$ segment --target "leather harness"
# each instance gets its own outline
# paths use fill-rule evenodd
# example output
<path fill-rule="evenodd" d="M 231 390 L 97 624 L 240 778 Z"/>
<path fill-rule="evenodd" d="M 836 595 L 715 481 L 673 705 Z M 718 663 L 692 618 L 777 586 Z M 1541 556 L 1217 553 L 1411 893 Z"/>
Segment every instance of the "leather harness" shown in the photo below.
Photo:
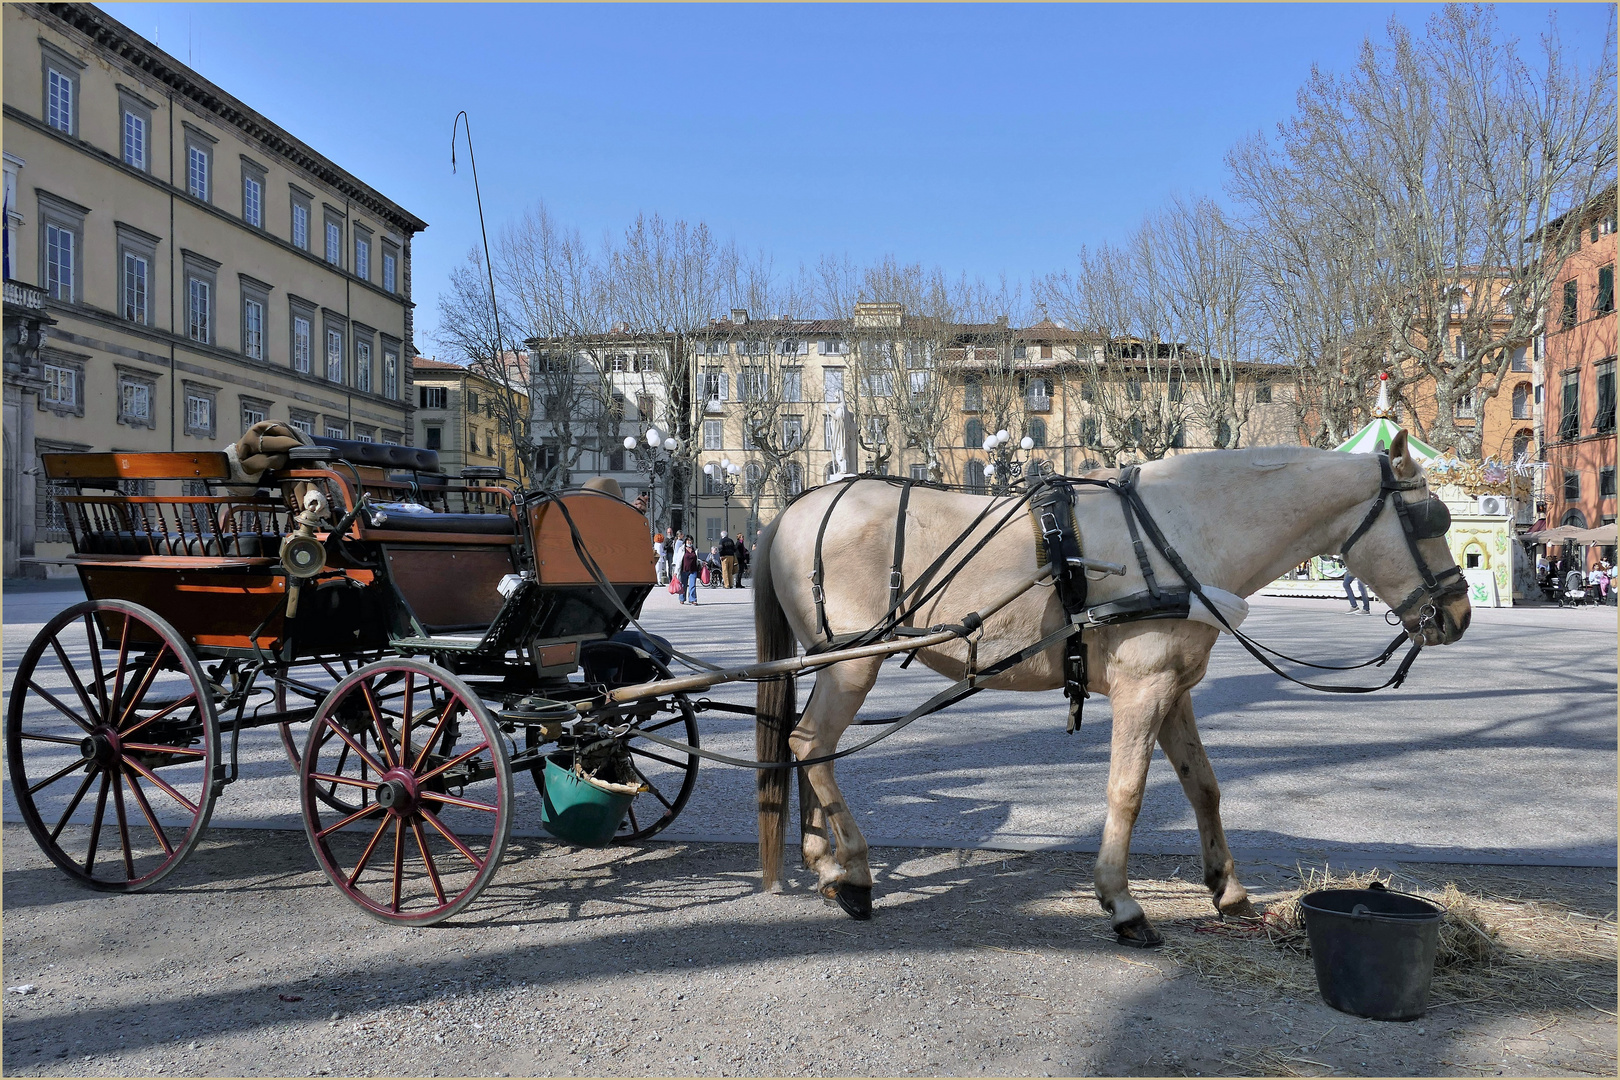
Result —
<path fill-rule="evenodd" d="M 944 485 L 864 474 L 846 479 L 828 504 L 818 528 L 810 577 L 820 640 L 806 650 L 808 654 L 867 644 L 889 636 L 921 636 L 942 627 L 917 628 L 904 623 L 935 595 L 1026 505 L 1034 526 L 1037 565 L 1047 564 L 1069 625 L 1041 640 L 1041 650 L 1063 641 L 1064 692 L 1070 703 L 1068 731 L 1079 730 L 1084 701 L 1090 696 L 1083 629 L 1120 623 L 1188 617 L 1195 596 L 1255 658 L 1275 673 L 1308 688 L 1332 693 L 1364 693 L 1402 684 L 1423 643 L 1416 641 L 1391 678 L 1377 687 L 1323 685 L 1301 681 L 1277 667 L 1261 650 L 1290 662 L 1325 670 L 1351 670 L 1385 663 L 1408 636 L 1403 629 L 1378 657 L 1353 665 L 1328 665 L 1299 660 L 1257 643 L 1228 623 L 1148 512 L 1138 491 L 1139 467 L 1123 467 L 1117 480 L 1032 474 L 1024 495 L 1011 499 L 1006 514 L 930 589 L 929 582 L 993 511 L 1009 502 L 993 500 L 907 588 L 904 575 L 906 520 L 911 489 L 918 485 L 947 491 Z M 835 634 L 830 627 L 825 608 L 823 540 L 835 507 L 856 482 L 875 479 L 900 487 L 889 583 L 889 607 L 882 620 L 862 632 Z M 1088 578 L 1078 560 L 1084 555 L 1075 512 L 1075 488 L 1111 489 L 1118 497 L 1133 551 L 1147 589 L 1088 607 Z M 1391 610 L 1399 617 L 1424 600 L 1429 602 L 1425 619 L 1433 617 L 1435 603 L 1465 586 L 1457 566 L 1434 574 L 1416 545 L 1418 540 L 1444 536 L 1451 518 L 1443 503 L 1432 495 L 1417 507 L 1405 502 L 1398 493 L 1422 487 L 1423 481 L 1397 480 L 1386 452 L 1379 454 L 1380 489 L 1372 508 L 1341 548 L 1341 558 L 1372 527 L 1389 501 L 1395 504 L 1403 536 L 1424 584 Z M 1185 584 L 1168 589 L 1160 584 L 1148 555 L 1149 541 Z M 1005 661 L 977 673 L 975 642 L 969 641 L 969 673 L 963 684 L 976 689 L 976 680 L 1007 669 Z M 1036 653 L 1027 648 L 1016 654 L 1020 661 Z"/>

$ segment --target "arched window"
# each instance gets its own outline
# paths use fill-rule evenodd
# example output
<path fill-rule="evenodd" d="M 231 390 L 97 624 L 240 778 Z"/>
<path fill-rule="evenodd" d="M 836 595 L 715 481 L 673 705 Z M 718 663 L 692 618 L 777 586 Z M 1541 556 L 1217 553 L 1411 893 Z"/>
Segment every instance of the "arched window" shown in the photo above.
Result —
<path fill-rule="evenodd" d="M 804 488 L 802 467 L 796 462 L 787 462 L 781 466 L 781 475 L 783 484 L 790 496 L 801 494 Z"/>
<path fill-rule="evenodd" d="M 1533 442 L 1533 433 L 1527 429 L 1522 429 L 1515 433 L 1513 441 L 1513 459 L 1527 458 Z"/>
<path fill-rule="evenodd" d="M 1081 426 L 1081 441 L 1083 446 L 1090 447 L 1097 447 L 1101 445 L 1100 428 L 1097 418 L 1089 416 L 1083 419 Z"/>
<path fill-rule="evenodd" d="M 750 462 L 745 465 L 744 476 L 746 493 L 750 495 L 757 494 L 760 490 L 764 476 L 763 466 L 756 462 Z"/>
<path fill-rule="evenodd" d="M 977 448 L 982 447 L 985 437 L 983 423 L 979 418 L 971 418 L 965 423 L 964 446 L 968 448 Z"/>
<path fill-rule="evenodd" d="M 1044 420 L 1037 418 L 1030 418 L 1026 425 L 1026 433 L 1033 443 L 1034 447 L 1045 447 L 1047 443 L 1047 428 Z"/>
<path fill-rule="evenodd" d="M 1515 386 L 1512 392 L 1512 419 L 1531 419 L 1531 385 L 1526 382 L 1521 382 Z"/>
<path fill-rule="evenodd" d="M 972 491 L 981 493 L 985 491 L 986 487 L 984 463 L 977 460 L 969 460 L 966 464 L 964 472 L 964 481 L 967 487 Z"/>

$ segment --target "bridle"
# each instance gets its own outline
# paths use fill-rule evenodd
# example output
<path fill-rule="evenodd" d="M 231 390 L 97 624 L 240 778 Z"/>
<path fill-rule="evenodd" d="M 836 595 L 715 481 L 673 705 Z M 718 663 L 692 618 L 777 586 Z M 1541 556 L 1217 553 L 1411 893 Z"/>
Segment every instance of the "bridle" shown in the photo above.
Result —
<path fill-rule="evenodd" d="M 1340 559 L 1345 561 L 1352 546 L 1367 533 L 1384 510 L 1386 502 L 1393 502 L 1406 544 L 1423 583 L 1398 604 L 1391 607 L 1391 614 L 1401 620 L 1416 607 L 1420 627 L 1432 623 L 1437 615 L 1438 604 L 1448 598 L 1466 593 L 1467 585 L 1461 569 L 1455 565 L 1435 575 L 1418 548 L 1418 540 L 1443 538 L 1451 523 L 1451 515 L 1443 501 L 1431 494 L 1420 504 L 1410 504 L 1401 498 L 1400 492 L 1416 490 L 1425 483 L 1422 477 L 1402 481 L 1395 476 L 1388 454 L 1381 451 L 1377 456 L 1381 472 L 1380 489 L 1372 507 L 1341 548 Z"/>

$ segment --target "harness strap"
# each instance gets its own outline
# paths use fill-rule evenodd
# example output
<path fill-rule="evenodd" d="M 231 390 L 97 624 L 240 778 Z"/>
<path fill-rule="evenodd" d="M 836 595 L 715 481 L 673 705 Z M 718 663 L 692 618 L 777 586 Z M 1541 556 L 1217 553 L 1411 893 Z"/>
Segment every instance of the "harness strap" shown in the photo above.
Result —
<path fill-rule="evenodd" d="M 829 503 L 818 529 L 815 543 L 813 568 L 810 576 L 812 596 L 816 607 L 818 626 L 818 632 L 826 637 L 828 646 L 832 644 L 834 636 L 829 625 L 825 607 L 823 563 L 823 539 L 832 514 L 838 503 L 854 486 L 854 481 L 844 483 Z"/>
<path fill-rule="evenodd" d="M 1357 694 L 1374 692 L 1389 687 L 1400 687 L 1423 645 L 1421 641 L 1414 641 L 1410 650 L 1390 679 L 1377 686 L 1339 686 L 1306 682 L 1285 672 L 1269 659 L 1248 637 L 1230 624 L 1204 592 L 1203 587 L 1162 533 L 1147 511 L 1134 484 L 1120 484 L 1120 495 L 1142 520 L 1142 526 L 1160 553 L 1198 598 L 1203 601 L 1217 620 L 1235 637 L 1252 656 L 1274 673 L 1299 685 L 1323 692 Z M 1404 633 L 1385 651 L 1385 658 L 1393 654 Z"/>
<path fill-rule="evenodd" d="M 1160 597 L 1160 591 L 1152 566 L 1139 533 L 1135 516 L 1132 512 L 1139 467 L 1132 465 L 1125 468 L 1119 484 L 1119 490 L 1122 496 L 1122 511 L 1136 557 L 1150 594 L 1156 600 Z M 1177 572 L 1186 576 L 1178 567 Z"/>
<path fill-rule="evenodd" d="M 848 748 L 810 759 L 768 763 L 733 757 L 673 740 L 646 730 L 635 730 L 633 734 L 682 753 L 729 765 L 761 771 L 772 771 L 810 766 L 836 760 L 863 750 L 887 738 L 921 717 L 937 712 L 976 693 L 982 688 L 979 684 L 1076 635 L 1080 628 L 1074 624 L 1065 624 L 1036 642 L 958 681 L 906 714 L 872 737 Z"/>
<path fill-rule="evenodd" d="M 895 532 L 894 551 L 889 584 L 890 597 L 888 610 L 891 614 L 899 606 L 902 593 L 907 514 L 907 510 L 912 487 L 911 483 L 907 481 L 901 485 Z"/>
<path fill-rule="evenodd" d="M 944 589 L 956 575 L 987 545 L 1027 502 L 1030 496 L 1026 493 L 1012 502 L 1007 511 L 951 569 L 935 583 L 933 578 L 992 512 L 1005 504 L 992 500 L 975 518 L 901 594 L 899 604 L 906 605 L 903 611 L 893 607 L 874 625 L 850 638 L 839 641 L 839 645 L 863 645 L 875 642 L 894 632 Z M 819 642 L 807 648 L 807 653 L 816 653 L 832 647 L 831 642 Z"/>

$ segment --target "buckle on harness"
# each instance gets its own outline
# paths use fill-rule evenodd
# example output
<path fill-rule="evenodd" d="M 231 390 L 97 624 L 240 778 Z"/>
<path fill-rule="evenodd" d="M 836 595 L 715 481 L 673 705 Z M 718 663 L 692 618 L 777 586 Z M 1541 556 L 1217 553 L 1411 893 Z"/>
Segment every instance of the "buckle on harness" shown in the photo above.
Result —
<path fill-rule="evenodd" d="M 900 570 L 897 568 L 891 570 L 889 586 L 892 591 L 901 589 L 903 582 L 903 577 Z"/>
<path fill-rule="evenodd" d="M 815 603 L 819 605 L 823 603 L 824 599 L 824 594 L 821 581 L 821 575 L 819 570 L 815 570 L 807 575 L 811 582 L 811 587 L 812 597 Z"/>

